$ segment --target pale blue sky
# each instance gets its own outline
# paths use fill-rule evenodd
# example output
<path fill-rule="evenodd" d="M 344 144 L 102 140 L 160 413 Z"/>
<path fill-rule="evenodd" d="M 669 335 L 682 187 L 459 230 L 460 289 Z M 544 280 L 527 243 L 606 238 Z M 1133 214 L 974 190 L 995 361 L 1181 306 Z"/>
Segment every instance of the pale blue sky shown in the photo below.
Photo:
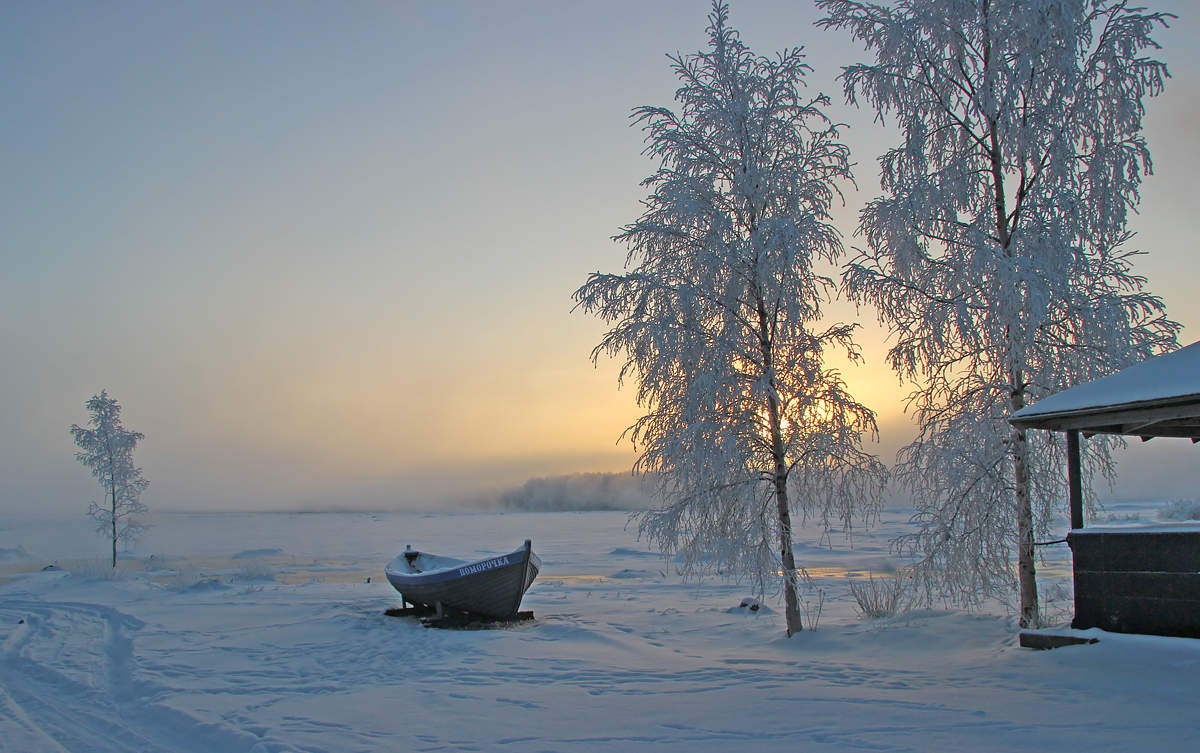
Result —
<path fill-rule="evenodd" d="M 602 327 L 571 310 L 570 294 L 591 270 L 620 268 L 624 252 L 608 238 L 638 213 L 639 182 L 653 167 L 640 155 L 641 134 L 626 124 L 632 106 L 669 103 L 676 84 L 663 54 L 702 47 L 707 1 L 607 2 L 237 2 L 6 3 L 0 6 L 0 76 L 6 111 L 0 122 L 0 255 L 0 510 L 86 509 L 93 483 L 74 459 L 67 425 L 85 420 L 84 400 L 104 387 L 125 406 L 126 424 L 148 436 L 137 457 L 152 483 L 146 502 L 162 508 L 404 504 L 471 494 L 539 474 L 627 468 L 633 455 L 616 437 L 635 415 L 630 388 L 618 393 L 611 364 L 594 371 L 587 357 Z M 1159 36 L 1174 77 L 1146 119 L 1157 172 L 1146 184 L 1137 242 L 1151 253 L 1140 266 L 1184 328 L 1186 343 L 1200 336 L 1190 221 L 1200 207 L 1195 181 L 1199 23 L 1185 16 Z M 842 34 L 818 31 L 810 2 L 733 2 L 732 23 L 760 54 L 803 43 L 815 68 L 809 84 L 834 96 L 833 117 L 847 122 L 860 186 L 840 216 L 849 234 L 860 203 L 876 193 L 875 159 L 894 135 L 842 104 L 836 66 L 860 59 Z M 884 368 L 882 335 L 864 312 L 867 368 L 847 374 L 882 418 L 885 461 L 908 436 L 894 381 Z M 1159 494 L 1192 487 L 1189 451 L 1172 445 L 1127 469 L 1132 480 L 1152 464 Z M 1189 2 L 1148 3 L 1184 15 Z"/>

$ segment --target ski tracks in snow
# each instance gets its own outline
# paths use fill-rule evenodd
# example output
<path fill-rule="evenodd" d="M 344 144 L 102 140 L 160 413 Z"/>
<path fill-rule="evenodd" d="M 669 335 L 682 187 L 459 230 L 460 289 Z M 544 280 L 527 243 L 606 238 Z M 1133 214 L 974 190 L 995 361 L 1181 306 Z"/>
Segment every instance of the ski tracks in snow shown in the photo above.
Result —
<path fill-rule="evenodd" d="M 142 622 L 113 608 L 87 603 L 7 600 L 0 604 L 0 624 L 9 628 L 0 655 L 0 751 L 16 753 L 68 752 L 111 753 L 206 753 L 213 751 L 276 753 L 291 750 L 288 746 L 225 726 L 206 723 L 156 701 L 162 689 L 137 679 L 132 636 L 144 626 Z"/>

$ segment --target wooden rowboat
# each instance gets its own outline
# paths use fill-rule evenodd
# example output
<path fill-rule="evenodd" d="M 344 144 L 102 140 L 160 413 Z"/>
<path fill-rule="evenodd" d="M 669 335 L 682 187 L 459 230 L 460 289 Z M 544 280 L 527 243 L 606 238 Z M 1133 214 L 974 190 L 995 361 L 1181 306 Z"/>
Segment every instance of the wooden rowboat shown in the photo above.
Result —
<path fill-rule="evenodd" d="M 385 573 L 388 580 L 401 595 L 404 602 L 432 608 L 441 616 L 447 609 L 493 619 L 507 619 L 516 616 L 523 596 L 539 572 L 541 561 L 532 551 L 530 540 L 526 540 L 523 547 L 508 554 L 471 561 L 467 561 L 416 551 L 409 547 L 386 566 Z"/>

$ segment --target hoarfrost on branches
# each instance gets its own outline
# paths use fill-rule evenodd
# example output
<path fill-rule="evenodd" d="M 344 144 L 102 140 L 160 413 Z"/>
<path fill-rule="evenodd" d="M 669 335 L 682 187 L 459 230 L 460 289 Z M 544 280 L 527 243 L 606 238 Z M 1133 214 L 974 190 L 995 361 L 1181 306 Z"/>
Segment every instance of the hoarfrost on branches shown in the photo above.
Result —
<path fill-rule="evenodd" d="M 1152 165 L 1141 131 L 1144 99 L 1162 92 L 1167 67 L 1145 53 L 1158 47 L 1150 35 L 1170 17 L 1113 0 L 901 0 L 890 6 L 852 0 L 819 0 L 822 28 L 842 28 L 868 47 L 876 61 L 843 69 L 845 96 L 899 122 L 904 141 L 880 158 L 883 195 L 865 206 L 859 230 L 867 245 L 844 272 L 843 287 L 856 302 L 873 304 L 896 337 L 888 356 L 894 369 L 917 385 L 908 402 L 920 425 L 918 438 L 900 452 L 895 475 L 915 491 L 919 531 L 898 541 L 903 549 L 918 555 L 923 582 L 966 603 L 1019 592 L 1021 624 L 1037 622 L 1034 535 L 1044 535 L 1063 497 L 1062 448 L 1058 437 L 1012 429 L 1005 418 L 1030 402 L 1175 347 L 1178 328 L 1135 272 L 1126 215 L 1139 203 L 1139 184 Z M 1088 442 L 1084 468 L 1112 478 L 1111 441 Z M 1011 567 L 1014 552 L 1019 566 L 1014 584 Z"/>
<path fill-rule="evenodd" d="M 87 401 L 85 405 L 91 414 L 88 428 L 72 425 L 70 431 L 79 450 L 76 454 L 76 459 L 90 469 L 103 491 L 105 500 L 103 504 L 91 502 L 88 513 L 97 523 L 97 532 L 110 538 L 112 546 L 112 567 L 116 568 L 118 543 L 134 541 L 147 528 L 141 517 L 148 511 L 139 498 L 150 483 L 142 477 L 142 470 L 133 464 L 133 452 L 138 442 L 144 438 L 143 434 L 126 430 L 121 423 L 119 403 L 104 391 Z"/>
<path fill-rule="evenodd" d="M 579 307 L 613 325 L 592 354 L 624 358 L 619 379 L 636 378 L 638 403 L 648 412 L 625 432 L 641 451 L 634 471 L 659 474 L 659 507 L 639 514 L 640 532 L 666 551 L 679 554 L 685 574 L 714 571 L 752 579 L 760 593 L 777 585 L 785 594 L 788 635 L 802 629 L 798 573 L 792 548 L 792 511 L 846 528 L 878 512 L 886 469 L 860 444 L 863 433 L 876 434 L 875 414 L 851 397 L 839 373 L 822 363 L 827 350 L 839 347 L 858 360 L 851 323 L 820 326 L 823 304 L 837 287 L 813 265 L 835 263 L 844 250 L 828 213 L 840 180 L 850 180 L 849 151 L 822 110 L 829 99 L 800 93 L 809 68 L 799 47 L 769 58 L 755 55 L 728 24 L 728 6 L 716 1 L 709 19 L 707 51 L 669 57 L 681 84 L 676 94 L 681 110 L 646 106 L 635 109 L 632 119 L 647 132 L 645 152 L 661 165 L 643 184 L 651 189 L 643 215 L 614 238 L 628 246 L 625 274 L 593 274 L 574 295 Z"/>

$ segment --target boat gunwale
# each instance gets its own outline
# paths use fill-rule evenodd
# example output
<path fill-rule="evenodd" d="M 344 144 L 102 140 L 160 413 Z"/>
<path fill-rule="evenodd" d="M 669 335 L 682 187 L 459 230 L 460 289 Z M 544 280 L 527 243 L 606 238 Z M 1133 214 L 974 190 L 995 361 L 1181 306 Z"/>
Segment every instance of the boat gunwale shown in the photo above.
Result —
<path fill-rule="evenodd" d="M 488 574 L 515 566 L 527 566 L 531 560 L 540 571 L 541 560 L 528 548 L 523 546 L 512 552 L 485 557 L 471 561 L 462 561 L 457 565 L 443 569 L 423 572 L 407 572 L 393 568 L 393 564 L 400 562 L 402 567 L 409 565 L 405 560 L 406 553 L 402 553 L 392 560 L 385 568 L 385 574 L 394 587 L 401 591 L 401 586 L 422 586 Z M 463 570 L 485 564 L 497 563 L 491 566 L 464 573 Z"/>

